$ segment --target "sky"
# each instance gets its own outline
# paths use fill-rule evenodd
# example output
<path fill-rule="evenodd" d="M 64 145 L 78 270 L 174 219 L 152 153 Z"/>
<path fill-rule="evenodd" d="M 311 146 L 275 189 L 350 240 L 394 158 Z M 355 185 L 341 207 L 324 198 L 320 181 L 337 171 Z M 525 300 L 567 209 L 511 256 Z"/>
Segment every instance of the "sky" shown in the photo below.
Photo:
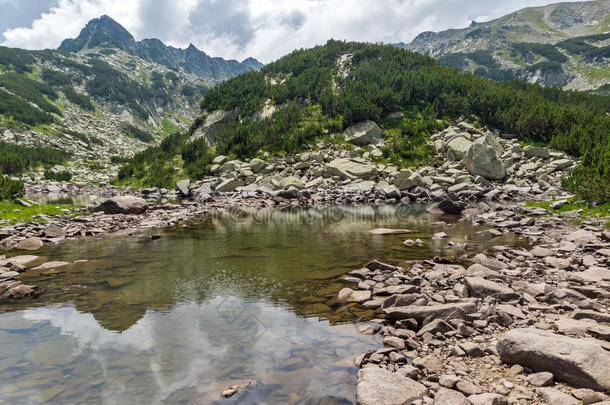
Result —
<path fill-rule="evenodd" d="M 184 48 L 191 43 L 210 55 L 241 60 L 253 56 L 266 64 L 295 49 L 306 48 L 325 43 L 329 39 L 392 43 L 409 41 L 422 31 L 437 31 L 468 26 L 471 21 L 488 21 L 524 7 L 547 5 L 551 0 L 278 0 L 7 0 L 0 0 L 0 45 L 30 49 L 57 48 L 63 39 L 75 37 L 89 20 L 107 14 L 121 24 L 139 40 L 152 37 L 160 39 L 168 45 Z"/>

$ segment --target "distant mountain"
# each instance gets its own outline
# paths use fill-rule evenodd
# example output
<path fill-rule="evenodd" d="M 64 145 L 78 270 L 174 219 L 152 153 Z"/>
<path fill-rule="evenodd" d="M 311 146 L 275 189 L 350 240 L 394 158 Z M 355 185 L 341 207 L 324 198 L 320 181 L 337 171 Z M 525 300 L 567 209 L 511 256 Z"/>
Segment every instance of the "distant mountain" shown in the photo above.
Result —
<path fill-rule="evenodd" d="M 89 22 L 77 38 L 63 41 L 59 50 L 34 51 L 0 47 L 0 142 L 14 143 L 32 147 L 48 146 L 66 151 L 71 155 L 69 170 L 77 181 L 89 182 L 106 181 L 115 176 L 118 168 L 116 162 L 161 141 L 171 133 L 186 130 L 200 111 L 199 102 L 211 87 L 226 79 L 261 67 L 261 63 L 251 58 L 241 62 L 210 57 L 191 45 L 184 50 L 166 46 L 158 39 L 147 39 L 137 42 L 127 30 L 107 15 Z"/>
<path fill-rule="evenodd" d="M 610 0 L 599 0 L 586 2 L 558 3 L 540 7 L 522 9 L 490 22 L 479 23 L 473 22 L 468 28 L 447 30 L 440 32 L 423 32 L 407 45 L 401 42 L 398 46 L 437 58 L 443 65 L 455 67 L 461 70 L 476 73 L 484 77 L 496 80 L 522 79 L 545 86 L 556 86 L 568 89 L 593 91 L 602 88 L 610 82 Z"/>
<path fill-rule="evenodd" d="M 219 82 L 250 70 L 260 69 L 263 65 L 253 58 L 249 58 L 240 63 L 235 60 L 226 60 L 222 58 L 209 56 L 192 45 L 184 49 L 167 46 L 161 41 L 157 39 L 145 39 L 137 42 L 132 35 L 123 27 L 107 15 L 103 15 L 99 18 L 91 20 L 82 30 L 77 38 L 64 40 L 58 49 L 64 51 L 75 53 L 87 53 L 94 49 L 119 49 L 133 56 L 139 57 L 145 60 L 163 65 L 173 69 L 183 69 L 204 79 Z"/>

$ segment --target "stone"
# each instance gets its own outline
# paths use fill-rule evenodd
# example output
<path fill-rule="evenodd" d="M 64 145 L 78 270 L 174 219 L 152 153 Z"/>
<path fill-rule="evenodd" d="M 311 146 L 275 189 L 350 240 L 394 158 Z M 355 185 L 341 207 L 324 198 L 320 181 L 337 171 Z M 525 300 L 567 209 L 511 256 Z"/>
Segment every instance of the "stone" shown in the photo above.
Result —
<path fill-rule="evenodd" d="M 37 237 L 31 237 L 20 241 L 14 246 L 16 249 L 29 250 L 36 250 L 42 247 L 43 243 L 41 239 Z"/>
<path fill-rule="evenodd" d="M 425 386 L 411 379 L 381 368 L 368 367 L 359 370 L 357 377 L 356 388 L 356 401 L 358 405 L 408 405 L 426 395 L 427 391 Z"/>
<path fill-rule="evenodd" d="M 255 158 L 254 158 L 250 160 L 250 167 L 252 171 L 252 172 L 257 173 L 261 172 L 265 166 L 265 161 L 261 159 Z"/>
<path fill-rule="evenodd" d="M 421 328 L 417 334 L 418 336 L 422 336 L 425 333 L 429 333 L 436 334 L 437 332 L 444 333 L 455 330 L 451 325 L 441 319 L 435 319 Z"/>
<path fill-rule="evenodd" d="M 461 136 L 458 136 L 449 141 L 446 146 L 446 154 L 449 159 L 454 161 L 458 161 L 463 159 L 467 155 L 469 150 L 472 145 L 471 141 Z"/>
<path fill-rule="evenodd" d="M 326 164 L 326 170 L 329 174 L 339 176 L 345 179 L 349 179 L 353 180 L 357 178 L 365 178 L 374 175 L 377 170 L 375 165 L 362 161 L 358 161 L 354 159 L 340 158 L 332 161 Z"/>
<path fill-rule="evenodd" d="M 383 228 L 377 228 L 369 231 L 369 233 L 376 235 L 383 235 L 402 234 L 411 233 L 412 231 L 407 229 L 403 229 Z"/>
<path fill-rule="evenodd" d="M 229 178 L 216 186 L 215 191 L 224 192 L 229 192 L 234 191 L 239 187 L 243 186 L 243 182 L 239 179 Z"/>
<path fill-rule="evenodd" d="M 461 379 L 461 380 L 457 382 L 456 387 L 457 389 L 465 394 L 470 396 L 471 395 L 481 394 L 483 391 L 481 388 L 469 381 L 464 379 Z"/>
<path fill-rule="evenodd" d="M 176 189 L 180 194 L 181 196 L 186 197 L 190 196 L 191 192 L 189 186 L 190 188 L 190 180 L 188 179 L 185 179 L 177 181 L 176 185 Z"/>
<path fill-rule="evenodd" d="M 508 401 L 505 396 L 499 394 L 491 393 L 482 393 L 484 394 L 472 395 L 468 396 L 468 399 L 471 405 L 508 405 Z"/>
<path fill-rule="evenodd" d="M 597 243 L 598 239 L 594 233 L 590 231 L 584 229 L 580 229 L 568 235 L 563 239 L 566 241 L 573 242 L 579 244 L 579 245 L 591 243 Z"/>
<path fill-rule="evenodd" d="M 383 139 L 383 131 L 374 121 L 368 120 L 363 122 L 355 124 L 347 128 L 344 132 L 345 140 L 356 145 L 369 145 L 371 144 L 375 145 L 380 143 Z"/>
<path fill-rule="evenodd" d="M 572 391 L 572 395 L 577 398 L 583 401 L 583 405 L 587 405 L 597 403 L 604 401 L 608 401 L 603 404 L 599 405 L 606 405 L 610 404 L 610 397 L 602 393 L 594 391 L 590 389 L 576 389 Z"/>
<path fill-rule="evenodd" d="M 34 286 L 22 284 L 11 288 L 6 292 L 4 293 L 3 297 L 12 300 L 30 299 L 39 297 L 42 293 L 42 289 L 38 286 Z"/>
<path fill-rule="evenodd" d="M 475 143 L 470 148 L 467 155 L 464 159 L 465 165 L 470 174 L 474 176 L 479 175 L 489 180 L 500 180 L 504 178 L 506 174 L 502 162 L 498 157 L 492 146 Z"/>
<path fill-rule="evenodd" d="M 521 328 L 508 331 L 497 343 L 497 349 L 502 361 L 509 364 L 518 364 L 536 371 L 547 371 L 553 374 L 556 379 L 576 387 L 589 388 L 601 391 L 610 390 L 610 353 L 604 350 L 601 345 L 591 339 L 573 338 L 534 328 Z"/>
<path fill-rule="evenodd" d="M 528 382 L 533 385 L 538 387 L 542 387 L 547 386 L 552 384 L 553 380 L 553 374 L 549 372 L 538 372 L 540 373 L 536 373 L 528 375 L 527 378 Z"/>
<path fill-rule="evenodd" d="M 549 149 L 545 147 L 537 147 L 529 145 L 523 148 L 523 152 L 526 156 L 531 157 L 535 157 L 547 159 L 550 157 L 549 153 Z"/>
<path fill-rule="evenodd" d="M 558 390 L 553 388 L 543 387 L 536 389 L 536 393 L 542 397 L 548 404 L 557 405 L 579 405 L 579 401 L 573 397 Z"/>
<path fill-rule="evenodd" d="M 357 291 L 353 291 L 350 295 L 348 299 L 353 302 L 362 303 L 371 299 L 371 291 L 367 290 L 359 290 Z"/>
<path fill-rule="evenodd" d="M 344 288 L 340 290 L 338 294 L 338 301 L 343 301 L 349 298 L 354 291 L 350 288 Z"/>
<path fill-rule="evenodd" d="M 65 266 L 69 264 L 69 262 L 59 261 L 53 261 L 45 263 L 33 268 L 33 270 L 43 270 L 57 268 Z"/>
<path fill-rule="evenodd" d="M 109 199 L 103 202 L 91 210 L 93 212 L 102 212 L 106 214 L 124 214 L 135 215 L 144 213 L 148 207 L 148 203 L 142 198 L 131 196 L 118 196 Z"/>
<path fill-rule="evenodd" d="M 466 315 L 477 311 L 477 307 L 475 303 L 471 302 L 457 302 L 459 303 L 441 304 L 442 305 L 424 306 L 413 305 L 407 306 L 397 306 L 383 309 L 383 311 L 391 320 L 399 320 L 412 318 L 417 320 L 420 323 L 429 316 L 436 319 L 449 320 L 456 318 L 463 319 Z"/>
<path fill-rule="evenodd" d="M 413 359 L 413 365 L 419 368 L 425 369 L 432 373 L 436 372 L 442 368 L 442 362 L 437 356 L 433 355 L 427 355 L 429 356 L 420 357 Z"/>
<path fill-rule="evenodd" d="M 400 350 L 404 350 L 406 348 L 404 340 L 398 337 L 394 336 L 387 336 L 383 339 L 383 343 L 385 347 L 390 347 L 395 348 Z"/>
<path fill-rule="evenodd" d="M 490 296 L 502 301 L 508 301 L 520 298 L 519 294 L 515 292 L 510 288 L 498 283 L 493 282 L 480 277 L 465 277 L 465 284 L 468 289 L 470 296 L 483 298 Z"/>
<path fill-rule="evenodd" d="M 449 200 L 444 200 L 437 204 L 438 208 L 446 214 L 455 215 L 460 215 L 462 212 L 466 207 L 466 205 L 461 203 L 456 202 Z"/>
<path fill-rule="evenodd" d="M 444 388 L 440 388 L 437 392 L 434 398 L 434 405 L 470 405 L 470 403 L 466 397 L 461 392 L 450 389 Z"/>

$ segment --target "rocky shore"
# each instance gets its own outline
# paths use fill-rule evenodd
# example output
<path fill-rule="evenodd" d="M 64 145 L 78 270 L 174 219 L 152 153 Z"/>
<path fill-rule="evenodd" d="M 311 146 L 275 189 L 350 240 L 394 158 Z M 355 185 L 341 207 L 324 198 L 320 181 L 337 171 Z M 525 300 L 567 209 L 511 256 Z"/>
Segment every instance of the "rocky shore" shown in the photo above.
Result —
<path fill-rule="evenodd" d="M 348 305 L 356 304 L 378 310 L 379 318 L 360 328 L 362 333 L 381 335 L 384 347 L 360 355 L 355 362 L 360 369 L 356 390 L 357 401 L 359 405 L 420 404 L 452 405 L 459 404 L 609 404 L 610 383 L 610 232 L 601 228 L 598 221 L 585 221 L 579 228 L 565 223 L 565 219 L 534 208 L 497 206 L 494 211 L 483 202 L 477 207 L 464 210 L 461 220 L 492 227 L 481 232 L 491 239 L 509 231 L 530 239 L 534 247 L 528 250 L 497 246 L 467 259 L 465 263 L 453 263 L 437 258 L 400 267 L 374 260 L 345 276 L 346 287 L 339 292 L 338 299 Z M 405 244 L 416 244 L 409 239 Z"/>

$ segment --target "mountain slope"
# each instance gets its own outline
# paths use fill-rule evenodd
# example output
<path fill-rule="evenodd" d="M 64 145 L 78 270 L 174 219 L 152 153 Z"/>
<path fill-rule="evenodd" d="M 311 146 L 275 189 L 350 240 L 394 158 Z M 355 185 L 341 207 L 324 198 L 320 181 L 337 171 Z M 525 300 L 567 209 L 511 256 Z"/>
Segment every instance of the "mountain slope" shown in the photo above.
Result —
<path fill-rule="evenodd" d="M 107 15 L 103 15 L 99 18 L 91 20 L 83 29 L 77 38 L 64 40 L 58 49 L 74 53 L 85 53 L 95 48 L 116 48 L 124 51 L 130 55 L 139 57 L 145 60 L 166 66 L 172 69 L 183 69 L 187 72 L 194 74 L 208 81 L 218 82 L 253 69 L 259 69 L 263 65 L 254 59 L 250 58 L 241 63 L 235 60 L 226 60 L 222 58 L 212 58 L 192 45 L 185 49 L 180 49 L 167 46 L 157 39 L 145 39 L 139 42 L 123 27 Z"/>
<path fill-rule="evenodd" d="M 585 164 L 580 184 L 598 184 L 602 194 L 608 193 L 610 174 L 610 117 L 606 114 L 610 109 L 610 98 L 545 88 L 520 82 L 497 83 L 441 66 L 431 58 L 391 46 L 329 41 L 326 45 L 294 52 L 260 70 L 243 74 L 212 88 L 203 99 L 202 106 L 208 112 L 195 121 L 189 132 L 169 139 L 160 147 L 151 148 L 134 157 L 118 174 L 122 182 L 137 181 L 154 185 L 159 180 L 167 185 L 176 173 L 196 178 L 217 169 L 210 165 L 216 154 L 247 158 L 255 156 L 283 155 L 313 148 L 319 139 L 328 138 L 340 144 L 345 141 L 341 135 L 349 126 L 371 127 L 363 121 L 374 120 L 385 130 L 382 150 L 385 161 L 401 167 L 420 163 L 432 158 L 427 136 L 446 123 L 465 115 L 506 134 L 513 134 L 523 140 L 545 143 L 576 156 L 583 156 Z"/>
<path fill-rule="evenodd" d="M 209 57 L 193 47 L 183 50 L 167 47 L 160 41 L 154 39 L 136 42 L 128 31 L 107 16 L 90 21 L 77 39 L 64 41 L 60 50 L 33 51 L 0 47 L 0 142 L 36 147 L 53 147 L 69 153 L 72 161 L 68 170 L 74 174 L 77 181 L 107 181 L 116 175 L 118 165 L 110 163 L 132 155 L 161 140 L 170 133 L 186 129 L 199 112 L 199 101 L 212 85 L 241 72 L 259 68 L 260 63 L 249 58 L 242 63 Z"/>
<path fill-rule="evenodd" d="M 496 80 L 523 79 L 531 83 L 580 90 L 594 90 L 610 82 L 610 73 L 608 66 L 610 58 L 610 0 L 600 0 L 588 2 L 558 3 L 542 7 L 526 8 L 489 22 L 475 23 L 464 29 L 452 29 L 436 33 L 432 32 L 421 33 L 409 44 L 397 44 L 402 47 L 435 57 L 443 64 Z"/>

